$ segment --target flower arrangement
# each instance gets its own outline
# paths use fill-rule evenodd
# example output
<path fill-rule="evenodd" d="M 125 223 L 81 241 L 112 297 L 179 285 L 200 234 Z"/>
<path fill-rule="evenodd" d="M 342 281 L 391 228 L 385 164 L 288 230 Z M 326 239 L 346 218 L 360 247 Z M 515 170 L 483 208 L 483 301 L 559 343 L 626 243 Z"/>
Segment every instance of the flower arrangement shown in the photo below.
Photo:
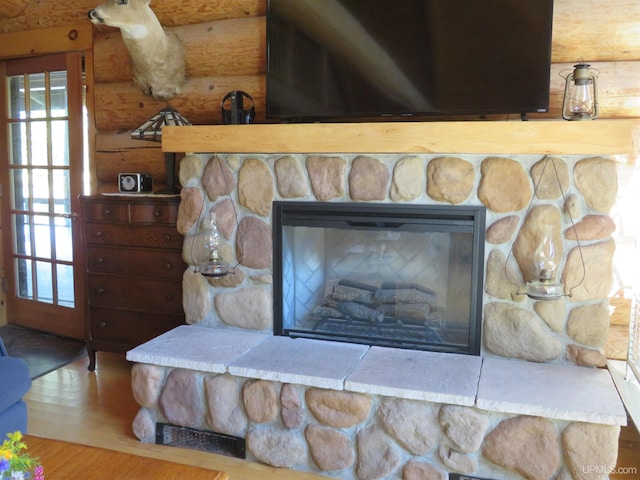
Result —
<path fill-rule="evenodd" d="M 8 437 L 0 447 L 0 480 L 44 480 L 44 471 L 42 466 L 38 463 L 37 459 L 34 459 L 24 452 L 28 447 L 22 440 L 22 436 L 21 432 L 17 431 L 6 436 Z"/>

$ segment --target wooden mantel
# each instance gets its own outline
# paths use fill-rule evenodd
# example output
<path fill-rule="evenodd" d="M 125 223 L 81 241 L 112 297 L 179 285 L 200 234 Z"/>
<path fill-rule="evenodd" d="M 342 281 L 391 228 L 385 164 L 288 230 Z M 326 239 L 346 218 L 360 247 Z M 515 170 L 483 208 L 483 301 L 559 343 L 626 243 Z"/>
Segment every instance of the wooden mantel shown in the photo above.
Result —
<path fill-rule="evenodd" d="M 639 122 L 632 120 L 596 120 L 571 122 L 563 121 L 527 121 L 417 122 L 275 124 L 228 125 L 175 127 L 165 127 L 163 131 L 162 150 L 168 152 L 212 153 L 423 153 L 450 154 L 558 154 L 608 155 L 629 154 L 633 152 L 633 129 Z"/>

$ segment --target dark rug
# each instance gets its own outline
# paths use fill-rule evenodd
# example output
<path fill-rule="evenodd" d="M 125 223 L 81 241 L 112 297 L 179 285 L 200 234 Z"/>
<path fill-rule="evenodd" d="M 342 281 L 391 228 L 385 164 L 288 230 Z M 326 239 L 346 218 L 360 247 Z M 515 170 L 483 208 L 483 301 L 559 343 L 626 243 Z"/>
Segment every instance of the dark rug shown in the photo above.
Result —
<path fill-rule="evenodd" d="M 85 342 L 36 331 L 12 325 L 0 326 L 0 335 L 9 355 L 23 359 L 28 366 L 32 380 L 41 376 L 87 355 Z"/>

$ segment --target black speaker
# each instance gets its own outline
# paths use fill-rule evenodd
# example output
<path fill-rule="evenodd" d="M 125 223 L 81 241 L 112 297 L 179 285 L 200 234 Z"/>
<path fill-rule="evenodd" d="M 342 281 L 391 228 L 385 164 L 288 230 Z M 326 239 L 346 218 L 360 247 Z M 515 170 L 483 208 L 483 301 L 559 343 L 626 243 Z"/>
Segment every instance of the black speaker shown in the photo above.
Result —
<path fill-rule="evenodd" d="M 254 103 L 252 97 L 243 91 L 232 91 L 225 95 L 221 103 L 221 108 L 223 124 L 227 125 L 232 124 L 247 124 L 252 123 L 255 118 L 255 112 Z M 246 108 L 244 106 L 244 101 L 245 97 L 250 103 L 250 107 Z"/>

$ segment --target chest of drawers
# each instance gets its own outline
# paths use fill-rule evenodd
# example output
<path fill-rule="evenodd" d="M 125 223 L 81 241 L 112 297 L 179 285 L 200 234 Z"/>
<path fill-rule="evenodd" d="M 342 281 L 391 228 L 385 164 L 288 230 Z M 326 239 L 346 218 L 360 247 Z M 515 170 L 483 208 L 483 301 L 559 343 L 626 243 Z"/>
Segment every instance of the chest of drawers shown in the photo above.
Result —
<path fill-rule="evenodd" d="M 179 197 L 129 196 L 98 195 L 82 197 L 83 240 L 86 264 L 87 322 L 87 348 L 89 355 L 89 369 L 94 371 L 97 351 L 123 352 L 185 322 L 182 302 L 182 276 L 186 266 L 181 257 L 183 238 L 176 230 Z"/>

